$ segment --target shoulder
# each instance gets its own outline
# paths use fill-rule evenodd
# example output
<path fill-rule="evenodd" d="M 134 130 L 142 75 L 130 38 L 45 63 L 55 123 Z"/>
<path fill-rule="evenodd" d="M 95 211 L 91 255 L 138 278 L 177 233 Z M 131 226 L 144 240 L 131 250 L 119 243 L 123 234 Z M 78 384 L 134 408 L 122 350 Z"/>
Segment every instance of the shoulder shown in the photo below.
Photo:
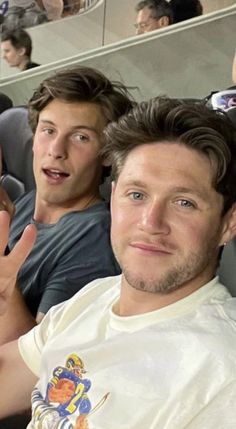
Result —
<path fill-rule="evenodd" d="M 120 291 L 121 275 L 94 280 L 90 282 L 68 300 L 53 306 L 46 315 L 43 320 L 43 325 L 45 321 L 50 320 L 51 332 L 54 334 L 62 331 L 77 320 L 84 317 L 84 311 L 86 314 L 90 313 L 94 315 L 97 312 L 103 314 L 105 307 L 106 309 L 119 297 Z"/>
<path fill-rule="evenodd" d="M 62 217 L 58 223 L 58 227 L 69 228 L 73 227 L 76 229 L 80 230 L 84 227 L 88 234 L 89 230 L 96 227 L 97 229 L 98 225 L 103 226 L 103 228 L 110 228 L 110 218 L 111 220 L 110 212 L 108 208 L 106 203 L 101 202 L 101 203 L 95 205 L 87 209 L 79 211 L 75 211 L 68 213 Z"/>
<path fill-rule="evenodd" d="M 25 68 L 25 70 L 26 70 L 36 67 L 40 66 L 40 64 L 34 62 L 31 62 L 27 63 L 27 64 Z"/>

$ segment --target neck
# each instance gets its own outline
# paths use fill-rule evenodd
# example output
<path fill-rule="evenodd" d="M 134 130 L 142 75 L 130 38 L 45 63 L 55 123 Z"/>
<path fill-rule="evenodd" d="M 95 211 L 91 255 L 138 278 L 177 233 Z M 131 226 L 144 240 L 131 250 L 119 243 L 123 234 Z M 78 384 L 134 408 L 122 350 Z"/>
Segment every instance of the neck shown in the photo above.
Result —
<path fill-rule="evenodd" d="M 25 70 L 27 65 L 30 61 L 31 60 L 27 57 L 23 58 L 22 59 L 22 60 L 20 64 L 19 63 L 18 68 L 22 71 L 24 71 Z"/>
<path fill-rule="evenodd" d="M 89 196 L 82 198 L 78 201 L 64 203 L 63 205 L 50 203 L 39 199 L 38 195 L 36 194 L 35 210 L 33 216 L 35 221 L 39 223 L 54 224 L 58 222 L 62 216 L 73 211 L 79 211 L 84 210 L 92 206 L 101 201 L 100 195 L 95 195 Z"/>
<path fill-rule="evenodd" d="M 125 317 L 143 314 L 157 310 L 172 304 L 188 296 L 194 292 L 199 289 L 211 280 L 214 276 L 213 272 L 212 274 L 203 280 L 198 279 L 198 281 L 191 281 L 183 285 L 177 289 L 171 292 L 167 293 L 152 293 L 144 291 L 138 290 L 133 287 L 128 283 L 123 275 L 122 275 L 120 299 L 116 304 L 113 310 L 117 315 Z"/>

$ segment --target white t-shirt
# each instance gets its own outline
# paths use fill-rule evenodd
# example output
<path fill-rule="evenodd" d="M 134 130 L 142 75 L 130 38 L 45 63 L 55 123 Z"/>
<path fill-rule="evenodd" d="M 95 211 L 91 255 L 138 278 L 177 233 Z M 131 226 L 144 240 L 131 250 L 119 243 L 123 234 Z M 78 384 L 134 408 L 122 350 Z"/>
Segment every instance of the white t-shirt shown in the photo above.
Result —
<path fill-rule="evenodd" d="M 19 348 L 22 356 L 29 368 L 40 378 L 32 395 L 32 420 L 28 428 L 78 429 L 82 427 L 95 429 L 236 429 L 236 301 L 216 278 L 186 298 L 159 310 L 137 316 L 119 317 L 113 313 L 112 308 L 119 296 L 120 288 L 120 277 L 113 277 L 92 282 L 75 295 L 72 299 L 53 308 L 48 312 L 41 324 L 19 339 Z M 82 414 L 87 414 L 87 426 L 80 426 L 76 418 Z"/>

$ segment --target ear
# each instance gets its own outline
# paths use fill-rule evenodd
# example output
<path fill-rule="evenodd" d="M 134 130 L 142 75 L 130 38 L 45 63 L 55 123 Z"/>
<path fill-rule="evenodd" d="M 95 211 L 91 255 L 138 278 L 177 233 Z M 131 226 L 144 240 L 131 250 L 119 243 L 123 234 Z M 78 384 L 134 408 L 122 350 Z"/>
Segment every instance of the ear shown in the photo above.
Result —
<path fill-rule="evenodd" d="M 236 236 L 236 203 L 234 203 L 230 210 L 225 214 L 223 222 L 222 236 L 221 237 L 220 243 L 219 245 L 221 246 L 227 243 L 231 240 Z"/>
<path fill-rule="evenodd" d="M 169 26 L 170 23 L 169 18 L 168 16 L 164 16 L 162 17 L 158 20 L 159 24 L 160 27 L 164 27 Z"/>
<path fill-rule="evenodd" d="M 18 52 L 20 56 L 24 56 L 26 52 L 26 49 L 23 47 L 19 49 Z"/>

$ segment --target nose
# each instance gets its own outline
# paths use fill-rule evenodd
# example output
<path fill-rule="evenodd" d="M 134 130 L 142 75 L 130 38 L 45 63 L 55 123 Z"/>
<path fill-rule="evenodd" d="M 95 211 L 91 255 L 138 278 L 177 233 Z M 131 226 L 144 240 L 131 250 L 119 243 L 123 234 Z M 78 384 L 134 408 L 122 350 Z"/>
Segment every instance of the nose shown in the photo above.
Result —
<path fill-rule="evenodd" d="M 62 136 L 58 136 L 58 134 L 55 138 L 50 141 L 48 148 L 48 155 L 56 159 L 66 159 L 67 157 L 67 144 L 66 139 Z"/>
<path fill-rule="evenodd" d="M 168 208 L 165 202 L 161 203 L 162 202 L 153 202 L 144 206 L 142 210 L 138 226 L 141 230 L 150 234 L 162 234 L 166 235 L 170 233 L 170 226 L 169 219 Z"/>

